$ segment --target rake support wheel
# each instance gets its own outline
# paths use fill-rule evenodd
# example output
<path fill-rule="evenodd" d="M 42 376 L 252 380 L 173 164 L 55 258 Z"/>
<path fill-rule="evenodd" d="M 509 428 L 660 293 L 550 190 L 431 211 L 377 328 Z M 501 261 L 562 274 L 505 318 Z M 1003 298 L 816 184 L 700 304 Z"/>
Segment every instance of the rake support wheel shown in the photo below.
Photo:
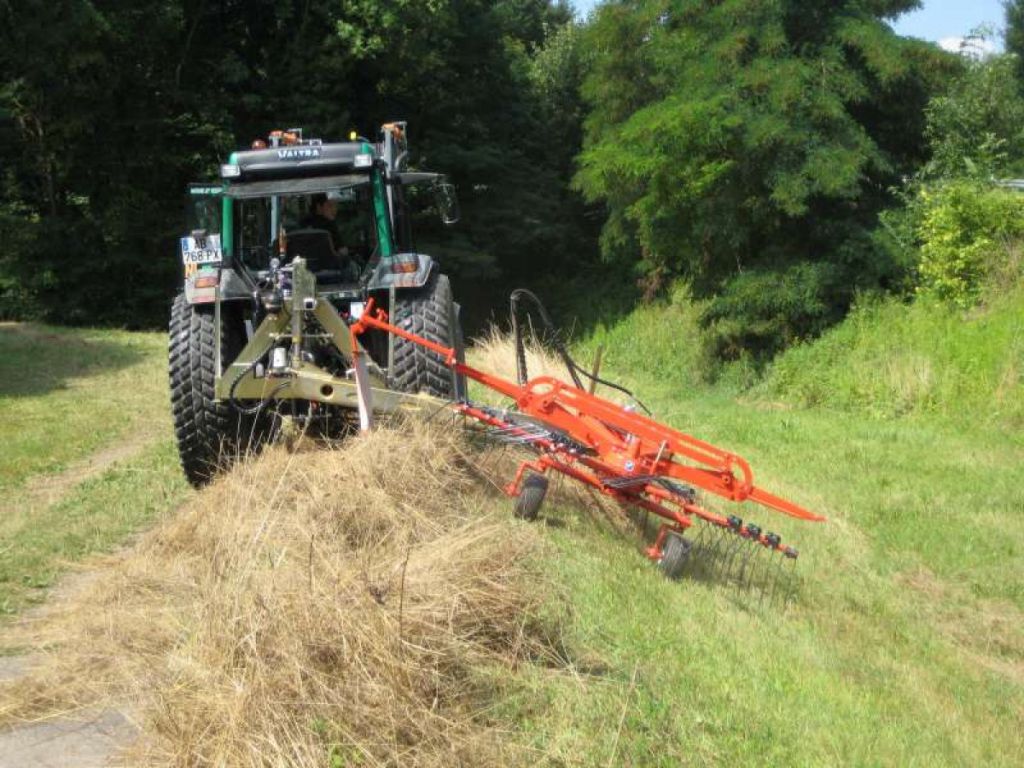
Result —
<path fill-rule="evenodd" d="M 514 507 L 514 514 L 517 518 L 530 521 L 536 520 L 537 516 L 545 498 L 549 483 L 548 479 L 538 474 L 529 474 L 523 480 L 519 495 L 516 499 Z"/>
<path fill-rule="evenodd" d="M 659 563 L 659 567 L 667 578 L 674 580 L 679 580 L 689 560 L 693 546 L 692 542 L 680 533 L 673 531 L 668 531 L 662 546 L 663 553 Z"/>

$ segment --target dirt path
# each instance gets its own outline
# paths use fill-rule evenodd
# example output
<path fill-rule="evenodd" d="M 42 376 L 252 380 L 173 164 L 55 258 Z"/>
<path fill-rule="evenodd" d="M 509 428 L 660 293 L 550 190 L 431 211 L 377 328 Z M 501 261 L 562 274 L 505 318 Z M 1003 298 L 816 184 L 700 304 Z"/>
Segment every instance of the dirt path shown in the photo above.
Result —
<path fill-rule="evenodd" d="M 105 768 L 111 765 L 119 749 L 131 743 L 138 735 L 138 729 L 124 712 L 115 708 L 81 713 L 75 716 L 27 725 L 0 734 L 0 768 Z"/>
<path fill-rule="evenodd" d="M 133 429 L 125 436 L 85 457 L 74 462 L 64 470 L 57 473 L 36 475 L 27 479 L 23 487 L 11 492 L 10 498 L 0 501 L 0 512 L 11 513 L 17 511 L 23 513 L 47 508 L 60 502 L 79 485 L 98 476 L 118 462 L 134 457 L 156 442 L 160 436 L 157 432 Z"/>
<path fill-rule="evenodd" d="M 127 707 L 110 706 L 74 712 L 58 717 L 0 728 L 0 768 L 106 768 L 120 764 L 116 759 L 119 752 L 133 743 L 140 733 Z M 82 569 L 68 574 L 49 592 L 46 602 L 23 613 L 15 626 L 37 621 L 75 598 L 97 579 L 99 571 Z M 29 675 L 40 658 L 35 654 L 29 653 L 0 657 L 0 686 Z M 4 638 L 0 634 L 0 647 Z"/>

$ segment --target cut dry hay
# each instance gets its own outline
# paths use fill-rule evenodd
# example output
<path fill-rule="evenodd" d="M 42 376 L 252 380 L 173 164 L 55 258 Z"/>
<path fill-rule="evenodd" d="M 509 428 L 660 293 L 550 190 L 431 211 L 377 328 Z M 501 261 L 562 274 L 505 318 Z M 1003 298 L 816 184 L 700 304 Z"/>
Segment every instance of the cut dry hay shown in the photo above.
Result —
<path fill-rule="evenodd" d="M 104 565 L 100 577 L 67 603 L 20 628 L 22 644 L 48 648 L 44 662 L 28 678 L 0 687 L 0 721 L 8 723 L 111 702 L 133 707 L 145 736 L 125 759 L 130 765 L 291 766 L 356 765 L 505 765 L 528 759 L 485 713 L 495 700 L 488 680 L 547 652 L 551 624 L 539 621 L 543 596 L 527 557 L 537 534 L 509 520 L 508 503 L 475 478 L 455 429 L 406 425 L 400 431 L 382 430 L 334 449 L 293 454 L 277 448 L 220 479 L 172 519 L 147 534 L 132 550 Z"/>
<path fill-rule="evenodd" d="M 516 380 L 517 373 L 516 368 L 515 346 L 511 336 L 492 326 L 490 330 L 480 338 L 474 339 L 472 347 L 467 351 L 470 365 L 512 381 Z M 537 343 L 535 339 L 530 339 L 524 345 L 526 355 L 527 371 L 530 378 L 538 376 L 548 376 L 568 380 L 569 374 L 564 363 L 549 349 Z"/>

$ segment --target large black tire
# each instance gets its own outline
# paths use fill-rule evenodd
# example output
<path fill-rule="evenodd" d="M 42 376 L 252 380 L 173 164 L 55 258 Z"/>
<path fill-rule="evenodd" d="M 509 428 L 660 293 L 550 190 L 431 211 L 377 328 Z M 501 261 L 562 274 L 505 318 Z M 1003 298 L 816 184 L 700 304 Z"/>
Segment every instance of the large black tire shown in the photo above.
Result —
<path fill-rule="evenodd" d="M 212 307 L 195 307 L 188 304 L 183 294 L 177 294 L 172 307 L 169 332 L 169 374 L 172 412 L 181 465 L 189 482 L 197 488 L 207 484 L 219 471 L 228 467 L 239 455 L 259 449 L 271 432 L 270 415 L 255 417 L 242 415 L 227 402 L 215 400 L 214 393 L 216 370 L 216 325 Z M 221 353 L 225 364 L 234 359 L 244 346 L 244 331 L 240 320 L 228 307 L 222 312 L 221 337 Z"/>
<path fill-rule="evenodd" d="M 425 286 L 415 290 L 399 291 L 396 296 L 393 323 L 400 328 L 446 347 L 454 347 L 456 340 L 453 324 L 455 320 L 449 277 L 434 271 Z M 456 384 L 453 372 L 437 354 L 418 344 L 395 336 L 393 365 L 389 376 L 392 388 L 411 393 L 423 392 L 434 396 L 451 400 L 456 399 Z"/>

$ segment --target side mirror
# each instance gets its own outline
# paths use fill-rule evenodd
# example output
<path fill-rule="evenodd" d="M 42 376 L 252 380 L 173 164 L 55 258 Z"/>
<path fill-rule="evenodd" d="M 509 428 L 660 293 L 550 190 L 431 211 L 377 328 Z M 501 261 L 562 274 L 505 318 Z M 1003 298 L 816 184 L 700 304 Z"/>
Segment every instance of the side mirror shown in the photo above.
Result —
<path fill-rule="evenodd" d="M 441 182 L 434 185 L 435 201 L 439 211 L 442 222 L 447 225 L 456 224 L 460 219 L 460 211 L 459 204 L 455 188 L 450 182 Z"/>

